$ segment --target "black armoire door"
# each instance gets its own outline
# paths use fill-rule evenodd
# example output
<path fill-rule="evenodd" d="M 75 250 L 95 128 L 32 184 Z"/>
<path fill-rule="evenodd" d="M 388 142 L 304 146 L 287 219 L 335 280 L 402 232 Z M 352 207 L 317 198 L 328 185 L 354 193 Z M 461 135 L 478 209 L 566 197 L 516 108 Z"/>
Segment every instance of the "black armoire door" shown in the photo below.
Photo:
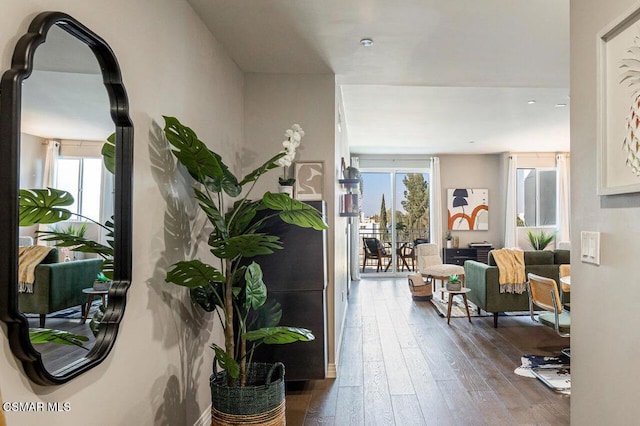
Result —
<path fill-rule="evenodd" d="M 283 246 L 283 250 L 276 250 L 274 254 L 252 258 L 262 267 L 264 281 L 268 289 L 268 299 L 278 301 L 282 307 L 282 318 L 280 325 L 308 328 L 315 334 L 315 340 L 310 342 L 298 342 L 282 345 L 261 345 L 254 355 L 253 361 L 275 362 L 280 360 L 285 366 L 285 380 L 290 381 L 324 379 L 326 375 L 327 358 L 326 329 L 326 285 L 327 281 L 326 250 L 326 231 L 318 231 L 299 227 L 285 223 L 276 217 L 269 220 L 264 228 L 268 234 L 279 236 Z M 322 212 L 325 218 L 325 201 L 308 201 L 306 203 Z"/>

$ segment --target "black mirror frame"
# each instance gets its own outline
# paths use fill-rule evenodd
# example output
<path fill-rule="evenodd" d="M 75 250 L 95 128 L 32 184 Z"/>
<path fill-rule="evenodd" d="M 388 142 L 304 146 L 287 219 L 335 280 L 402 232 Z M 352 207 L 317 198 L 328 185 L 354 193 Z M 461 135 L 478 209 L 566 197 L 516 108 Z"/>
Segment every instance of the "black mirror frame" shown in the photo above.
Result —
<path fill-rule="evenodd" d="M 0 319 L 6 323 L 11 350 L 22 363 L 26 374 L 34 382 L 41 385 L 56 385 L 65 383 L 101 363 L 113 348 L 126 304 L 126 294 L 131 282 L 132 266 L 132 199 L 133 125 L 129 116 L 128 100 L 117 60 L 109 45 L 101 38 L 72 17 L 61 12 L 42 12 L 33 19 L 26 34 L 19 39 L 13 54 L 11 68 L 3 74 L 0 84 L 0 198 L 3 204 L 0 210 L 0 229 L 5 229 L 0 240 Z M 115 125 L 116 151 L 114 218 L 114 280 L 108 296 L 109 303 L 93 348 L 83 357 L 53 375 L 45 368 L 41 356 L 30 342 L 28 320 L 18 309 L 18 219 L 19 215 L 18 200 L 20 180 L 19 175 L 21 124 L 22 82 L 32 73 L 34 53 L 37 47 L 45 41 L 48 30 L 55 24 L 84 43 L 93 51 L 100 66 L 110 103 L 110 113 Z"/>

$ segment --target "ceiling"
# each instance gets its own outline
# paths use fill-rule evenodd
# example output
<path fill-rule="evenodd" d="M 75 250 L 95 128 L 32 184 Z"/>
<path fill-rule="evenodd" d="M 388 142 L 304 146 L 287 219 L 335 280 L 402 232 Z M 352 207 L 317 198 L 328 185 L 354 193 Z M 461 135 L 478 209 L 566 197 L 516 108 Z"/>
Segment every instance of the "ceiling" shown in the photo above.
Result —
<path fill-rule="evenodd" d="M 569 151 L 569 0 L 350 0 L 188 0 L 216 38 L 244 72 L 275 73 L 334 73 L 342 95 L 341 118 L 352 152 L 363 154 L 405 153 L 409 154 L 486 153 L 509 151 Z M 366 37 L 374 39 L 373 47 L 362 47 L 358 41 Z"/>

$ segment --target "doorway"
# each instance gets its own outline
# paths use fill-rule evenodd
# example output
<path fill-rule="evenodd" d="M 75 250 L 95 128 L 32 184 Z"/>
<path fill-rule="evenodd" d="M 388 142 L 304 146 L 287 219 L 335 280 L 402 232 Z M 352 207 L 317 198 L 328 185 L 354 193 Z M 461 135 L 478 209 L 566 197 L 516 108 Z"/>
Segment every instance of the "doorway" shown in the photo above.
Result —
<path fill-rule="evenodd" d="M 428 242 L 430 233 L 429 219 L 430 207 L 429 169 L 380 169 L 372 170 L 362 169 L 361 173 L 363 184 L 359 233 L 359 259 L 360 271 L 365 274 L 378 275 L 395 275 L 415 270 L 416 266 L 414 250 L 415 241 Z"/>

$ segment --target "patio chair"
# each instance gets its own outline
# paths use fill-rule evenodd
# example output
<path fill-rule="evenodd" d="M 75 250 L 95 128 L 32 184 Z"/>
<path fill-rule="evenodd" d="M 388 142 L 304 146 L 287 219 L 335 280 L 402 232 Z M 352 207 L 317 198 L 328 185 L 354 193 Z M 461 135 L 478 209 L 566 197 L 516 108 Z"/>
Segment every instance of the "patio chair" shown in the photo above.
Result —
<path fill-rule="evenodd" d="M 376 272 L 379 272 L 382 268 L 382 259 L 388 259 L 388 262 L 384 271 L 386 272 L 389 268 L 391 264 L 392 260 L 392 255 L 386 250 L 378 238 L 373 238 L 363 237 L 364 258 L 362 268 L 363 273 L 368 259 L 373 259 L 377 260 Z"/>

